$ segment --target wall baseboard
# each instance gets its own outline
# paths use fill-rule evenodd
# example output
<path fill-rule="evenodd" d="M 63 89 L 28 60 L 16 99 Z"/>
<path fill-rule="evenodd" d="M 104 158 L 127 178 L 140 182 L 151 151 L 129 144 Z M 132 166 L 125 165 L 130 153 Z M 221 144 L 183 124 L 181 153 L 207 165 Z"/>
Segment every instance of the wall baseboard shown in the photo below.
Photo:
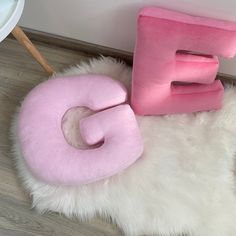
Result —
<path fill-rule="evenodd" d="M 93 44 L 78 40 L 60 36 L 31 29 L 22 27 L 24 31 L 30 39 L 34 42 L 44 43 L 46 44 L 55 46 L 72 50 L 83 52 L 92 56 L 96 56 L 101 55 L 114 57 L 124 61 L 129 65 L 132 65 L 133 57 L 133 53 L 128 52 L 111 48 L 94 44 Z M 221 73 L 218 73 L 217 78 L 218 79 L 225 83 L 230 83 L 234 85 L 236 85 L 236 76 L 233 76 Z M 13 37 L 11 34 L 7 37 Z"/>
<path fill-rule="evenodd" d="M 94 44 L 78 40 L 60 36 L 52 34 L 34 30 L 28 28 L 22 27 L 22 28 L 29 38 L 33 41 L 43 43 L 68 49 L 83 52 L 87 54 L 94 55 L 101 55 L 114 57 L 119 58 L 129 64 L 132 64 L 132 60 L 133 56 L 132 53 L 107 47 Z"/>

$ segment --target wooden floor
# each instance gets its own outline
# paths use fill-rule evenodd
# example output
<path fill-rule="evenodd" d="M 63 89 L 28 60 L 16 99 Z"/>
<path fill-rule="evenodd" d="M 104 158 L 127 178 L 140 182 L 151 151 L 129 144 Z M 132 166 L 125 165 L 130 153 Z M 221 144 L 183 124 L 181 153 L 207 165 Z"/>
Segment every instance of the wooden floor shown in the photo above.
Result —
<path fill-rule="evenodd" d="M 122 234 L 116 227 L 104 222 L 100 219 L 96 219 L 90 222 L 82 223 L 75 219 L 71 220 L 56 214 L 39 215 L 31 208 L 29 196 L 24 192 L 16 175 L 13 162 L 10 153 L 11 144 L 8 137 L 10 122 L 17 106 L 29 90 L 41 81 L 47 76 L 43 70 L 19 44 L 14 39 L 7 39 L 0 43 L 0 236 L 36 236 L 40 235 L 47 236 L 60 236 L 64 235 L 73 236 L 95 236 L 106 235 L 113 236 Z M 77 64 L 82 60 L 88 60 L 89 55 L 47 45 L 36 44 L 37 47 L 53 66 L 57 71 L 61 70 L 69 65 Z"/>

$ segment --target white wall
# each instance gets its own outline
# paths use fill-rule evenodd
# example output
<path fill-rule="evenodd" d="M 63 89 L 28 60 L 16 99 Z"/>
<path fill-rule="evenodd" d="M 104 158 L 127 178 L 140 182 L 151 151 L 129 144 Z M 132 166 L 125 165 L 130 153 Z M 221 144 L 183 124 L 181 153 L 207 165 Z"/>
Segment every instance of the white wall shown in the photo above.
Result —
<path fill-rule="evenodd" d="M 150 0 L 26 0 L 25 10 L 21 19 L 20 25 L 30 28 L 72 38 L 127 51 L 133 51 L 136 28 L 136 16 L 139 8 L 148 5 L 153 5 L 165 7 L 170 9 L 177 10 L 192 14 L 216 18 L 236 21 L 236 0 Z M 236 59 L 231 60 L 223 60 L 221 64 L 220 72 L 236 76 Z"/>

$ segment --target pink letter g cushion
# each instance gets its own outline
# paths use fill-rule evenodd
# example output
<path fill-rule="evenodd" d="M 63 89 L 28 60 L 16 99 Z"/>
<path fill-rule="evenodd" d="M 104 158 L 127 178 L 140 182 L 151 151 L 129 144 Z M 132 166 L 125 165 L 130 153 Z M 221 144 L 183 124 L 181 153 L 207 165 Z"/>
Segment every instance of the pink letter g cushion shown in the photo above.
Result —
<path fill-rule="evenodd" d="M 90 183 L 111 176 L 128 167 L 140 157 L 143 151 L 143 145 L 139 130 L 134 113 L 128 104 L 120 105 L 126 101 L 127 93 L 125 89 L 120 83 L 105 76 L 93 75 L 82 75 L 72 77 L 51 79 L 36 86 L 26 97 L 22 104 L 19 116 L 18 132 L 21 150 L 25 161 L 28 167 L 34 176 L 40 180 L 50 184 L 59 185 L 80 185 Z M 102 145 L 96 148 L 84 150 L 78 149 L 67 143 L 62 130 L 62 120 L 65 113 L 73 107 L 86 107 L 99 112 L 81 120 L 80 125 L 80 132 L 85 141 L 89 144 L 95 144 L 103 141 Z"/>

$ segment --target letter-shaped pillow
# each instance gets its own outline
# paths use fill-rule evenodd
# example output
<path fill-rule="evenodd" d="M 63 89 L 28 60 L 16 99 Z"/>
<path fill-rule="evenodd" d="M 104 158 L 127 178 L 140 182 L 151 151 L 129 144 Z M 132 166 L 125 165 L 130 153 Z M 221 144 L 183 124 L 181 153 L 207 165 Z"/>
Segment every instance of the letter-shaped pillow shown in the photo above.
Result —
<path fill-rule="evenodd" d="M 148 7 L 141 10 L 138 19 L 138 29 L 134 57 L 131 104 L 135 112 L 142 115 L 181 113 L 215 109 L 220 108 L 223 94 L 223 87 L 220 81 L 215 81 L 216 74 L 218 69 L 218 60 L 216 56 L 220 56 L 228 58 L 233 57 L 236 52 L 236 22 L 232 22 L 191 16 L 167 10 L 152 7 Z"/>
<path fill-rule="evenodd" d="M 19 116 L 18 132 L 21 149 L 24 159 L 28 167 L 35 177 L 49 184 L 62 185 L 78 185 L 90 183 L 113 175 L 126 168 L 134 162 L 141 156 L 143 149 L 143 144 L 137 124 L 135 116 L 130 106 L 126 104 L 120 105 L 126 101 L 127 93 L 124 87 L 120 83 L 105 76 L 91 75 L 82 75 L 75 77 L 59 78 L 51 79 L 36 86 L 26 97 L 22 104 Z M 99 112 L 88 117 L 84 118 L 80 121 L 80 130 L 82 136 L 88 144 L 95 144 L 103 141 L 104 143 L 99 147 L 93 149 L 81 150 L 69 145 L 65 138 L 62 129 L 62 120 L 65 113 L 70 109 L 77 106 L 86 107 Z"/>

